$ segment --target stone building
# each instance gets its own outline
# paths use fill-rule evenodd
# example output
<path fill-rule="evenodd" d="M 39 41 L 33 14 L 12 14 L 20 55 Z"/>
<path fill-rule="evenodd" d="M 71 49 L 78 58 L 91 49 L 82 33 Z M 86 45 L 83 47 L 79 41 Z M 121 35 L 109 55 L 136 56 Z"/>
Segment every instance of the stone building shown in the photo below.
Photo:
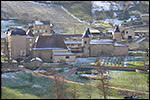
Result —
<path fill-rule="evenodd" d="M 32 27 L 33 33 L 34 35 L 39 36 L 37 35 L 48 34 L 53 34 L 54 32 L 54 26 L 51 22 L 50 24 L 50 21 L 43 21 L 35 20 L 33 23 L 33 29 Z"/>
<path fill-rule="evenodd" d="M 8 31 L 7 32 L 5 39 L 6 39 L 6 42 L 8 42 L 8 47 L 10 58 L 10 59 L 14 60 L 12 59 L 22 58 L 20 59 L 25 59 L 26 56 L 30 54 L 31 54 L 32 49 L 31 45 L 35 44 L 34 43 L 33 40 L 34 42 L 35 37 L 30 35 L 33 33 L 25 32 L 24 30 L 16 28 L 14 28 Z M 5 46 L 7 45 L 5 44 L 4 44 Z"/>
<path fill-rule="evenodd" d="M 121 35 L 122 33 L 122 38 L 127 39 L 125 40 L 130 40 L 135 38 L 135 32 L 134 28 L 130 27 L 126 27 L 123 31 L 122 29 Z"/>
<path fill-rule="evenodd" d="M 84 34 L 83 33 L 82 40 L 77 42 L 78 44 L 79 45 L 83 44 L 81 45 L 83 46 L 78 46 L 75 44 L 76 42 L 72 40 L 68 46 L 68 48 L 71 48 L 69 49 L 77 55 L 75 56 L 84 57 L 88 57 L 105 56 L 123 56 L 128 55 L 128 46 L 119 42 L 121 42 L 121 34 L 118 26 L 117 26 L 114 33 L 113 38 L 114 39 L 92 39 L 90 35 L 92 34 L 90 32 L 88 28 Z M 66 45 L 68 42 L 69 41 L 65 41 Z"/>
<path fill-rule="evenodd" d="M 51 35 L 49 36 L 38 36 L 35 41 L 35 44 L 33 48 L 33 57 L 37 57 L 41 58 L 44 62 L 53 62 L 68 61 L 75 61 L 76 56 L 72 53 L 69 51 L 62 38 L 61 35 Z"/>

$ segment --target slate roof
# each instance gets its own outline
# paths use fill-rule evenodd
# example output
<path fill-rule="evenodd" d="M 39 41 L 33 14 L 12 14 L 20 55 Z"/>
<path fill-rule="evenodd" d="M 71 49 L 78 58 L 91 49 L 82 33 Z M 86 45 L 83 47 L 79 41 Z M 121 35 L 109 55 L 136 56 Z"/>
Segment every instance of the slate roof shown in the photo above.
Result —
<path fill-rule="evenodd" d="M 26 32 L 25 31 L 21 29 L 15 28 L 14 30 L 13 28 L 9 34 L 10 35 L 26 35 Z"/>
<path fill-rule="evenodd" d="M 85 38 L 90 38 L 89 35 L 91 35 L 89 28 L 88 27 L 85 33 L 84 33 L 82 37 Z"/>
<path fill-rule="evenodd" d="M 120 32 L 119 26 L 117 25 L 115 32 Z"/>
<path fill-rule="evenodd" d="M 36 20 L 34 23 L 37 25 L 50 25 L 50 21 L 40 21 Z"/>
<path fill-rule="evenodd" d="M 61 36 L 62 35 L 53 35 L 49 36 L 41 36 L 37 37 L 36 44 L 35 42 L 34 50 L 37 49 L 67 49 L 67 47 L 64 42 Z"/>

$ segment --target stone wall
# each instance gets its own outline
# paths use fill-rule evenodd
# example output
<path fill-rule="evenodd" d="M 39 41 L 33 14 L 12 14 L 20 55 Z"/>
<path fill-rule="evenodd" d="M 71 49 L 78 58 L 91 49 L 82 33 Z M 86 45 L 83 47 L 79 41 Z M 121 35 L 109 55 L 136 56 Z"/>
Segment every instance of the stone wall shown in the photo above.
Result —
<path fill-rule="evenodd" d="M 37 67 L 41 67 L 42 66 L 42 62 L 36 60 L 31 62 L 25 63 L 24 62 L 24 66 Z"/>
<path fill-rule="evenodd" d="M 113 55 L 114 51 L 114 47 L 113 44 L 99 44 L 95 45 L 91 45 L 90 49 L 91 47 L 91 56 L 95 56 L 93 57 L 98 56 L 102 56 L 103 54 L 103 56 L 107 55 L 111 56 L 109 55 Z"/>
<path fill-rule="evenodd" d="M 52 61 L 51 56 L 52 58 L 52 50 L 33 50 L 33 57 L 38 57 L 42 59 L 44 63 L 45 62 L 49 62 Z"/>
<path fill-rule="evenodd" d="M 115 46 L 114 55 L 115 56 L 127 56 L 128 54 L 128 47 L 120 46 L 116 47 L 118 46 Z"/>

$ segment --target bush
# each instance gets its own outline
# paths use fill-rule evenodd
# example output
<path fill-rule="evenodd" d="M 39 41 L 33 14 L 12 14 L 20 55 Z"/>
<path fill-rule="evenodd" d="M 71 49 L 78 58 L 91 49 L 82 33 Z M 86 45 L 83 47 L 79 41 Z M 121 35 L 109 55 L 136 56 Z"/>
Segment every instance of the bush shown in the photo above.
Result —
<path fill-rule="evenodd" d="M 26 66 L 24 67 L 31 70 L 36 70 L 38 68 L 40 68 L 35 66 L 36 67 Z"/>

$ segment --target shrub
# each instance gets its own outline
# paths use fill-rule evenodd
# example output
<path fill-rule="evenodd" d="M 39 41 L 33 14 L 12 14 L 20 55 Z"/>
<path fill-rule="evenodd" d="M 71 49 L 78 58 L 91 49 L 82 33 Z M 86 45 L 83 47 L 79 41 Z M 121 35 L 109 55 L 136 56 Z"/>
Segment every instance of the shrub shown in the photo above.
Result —
<path fill-rule="evenodd" d="M 36 67 L 26 66 L 24 67 L 31 70 L 36 70 L 38 68 L 40 68 L 35 66 Z"/>

